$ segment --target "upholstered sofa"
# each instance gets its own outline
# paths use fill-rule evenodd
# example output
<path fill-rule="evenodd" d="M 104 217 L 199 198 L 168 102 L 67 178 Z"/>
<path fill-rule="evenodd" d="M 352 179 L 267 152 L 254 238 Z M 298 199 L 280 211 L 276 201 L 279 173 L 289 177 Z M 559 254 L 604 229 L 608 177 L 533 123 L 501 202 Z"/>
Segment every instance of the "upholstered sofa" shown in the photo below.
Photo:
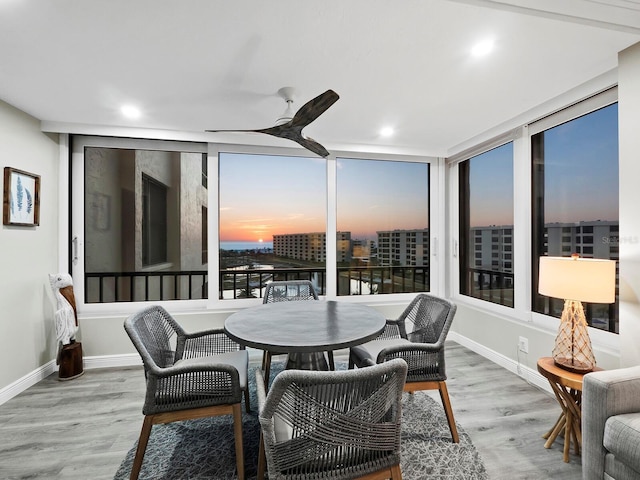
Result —
<path fill-rule="evenodd" d="M 640 479 L 640 366 L 590 373 L 584 376 L 582 398 L 582 464 L 583 480 L 636 480 Z"/>

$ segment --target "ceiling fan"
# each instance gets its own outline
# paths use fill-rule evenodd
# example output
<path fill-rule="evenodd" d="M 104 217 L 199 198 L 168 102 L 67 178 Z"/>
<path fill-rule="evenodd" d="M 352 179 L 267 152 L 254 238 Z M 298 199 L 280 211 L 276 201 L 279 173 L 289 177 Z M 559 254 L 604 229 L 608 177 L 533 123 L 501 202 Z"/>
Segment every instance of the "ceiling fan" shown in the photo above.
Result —
<path fill-rule="evenodd" d="M 292 105 L 294 101 L 295 89 L 292 87 L 284 87 L 278 90 L 278 94 L 287 102 L 287 108 L 277 121 L 275 126 L 263 129 L 249 130 L 205 130 L 208 132 L 251 132 L 268 134 L 276 137 L 288 139 L 296 142 L 305 148 L 322 157 L 326 157 L 330 154 L 323 146 L 314 140 L 302 134 L 302 129 L 314 121 L 332 105 L 339 99 L 339 95 L 330 89 L 309 101 L 293 114 Z"/>

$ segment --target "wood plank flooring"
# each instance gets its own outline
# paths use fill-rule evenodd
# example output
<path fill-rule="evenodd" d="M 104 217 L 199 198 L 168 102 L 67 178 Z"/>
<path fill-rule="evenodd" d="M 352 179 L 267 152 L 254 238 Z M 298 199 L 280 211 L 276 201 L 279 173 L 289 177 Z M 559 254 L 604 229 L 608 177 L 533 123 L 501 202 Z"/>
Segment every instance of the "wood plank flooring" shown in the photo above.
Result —
<path fill-rule="evenodd" d="M 53 375 L 0 406 L 0 480 L 46 479 L 111 480 L 127 452 L 137 439 L 142 421 L 141 407 L 144 394 L 144 381 L 141 367 L 86 370 L 83 377 L 62 383 Z M 456 420 L 472 438 L 485 463 L 490 479 L 577 480 L 581 478 L 580 457 L 572 454 L 570 463 L 563 463 L 561 438 L 548 450 L 543 447 L 542 435 L 552 426 L 561 411 L 554 397 L 475 353 L 453 342 L 447 342 L 447 357 L 448 387 Z M 336 356 L 338 360 L 347 358 Z"/>

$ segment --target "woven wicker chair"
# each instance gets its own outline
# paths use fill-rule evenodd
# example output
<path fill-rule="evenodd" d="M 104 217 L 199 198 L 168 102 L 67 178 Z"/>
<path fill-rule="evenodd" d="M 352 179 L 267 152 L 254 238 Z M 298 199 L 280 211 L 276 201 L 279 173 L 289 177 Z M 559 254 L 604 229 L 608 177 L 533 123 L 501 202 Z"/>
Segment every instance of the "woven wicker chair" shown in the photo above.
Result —
<path fill-rule="evenodd" d="M 290 301 L 295 301 L 318 300 L 318 295 L 311 281 L 305 280 L 291 280 L 289 281 L 274 281 L 267 284 L 263 299 L 263 304 Z M 271 361 L 273 352 L 265 351 L 263 355 L 263 362 L 262 364 L 265 375 L 268 379 Z M 330 369 L 334 371 L 335 367 L 334 360 L 332 351 L 328 351 L 327 355 Z"/>
<path fill-rule="evenodd" d="M 186 333 L 170 314 L 160 306 L 150 306 L 132 315 L 125 320 L 124 327 L 142 358 L 146 380 L 146 394 L 143 408 L 144 420 L 130 478 L 137 479 L 141 468 L 147 444 L 153 425 L 220 415 L 233 414 L 237 471 L 240 479 L 244 479 L 244 465 L 242 441 L 242 415 L 241 408 L 242 394 L 244 390 L 246 411 L 250 411 L 248 384 L 248 354 L 243 348 L 228 338 L 222 329 L 212 330 L 190 334 Z"/>
<path fill-rule="evenodd" d="M 400 459 L 401 409 L 402 393 L 407 371 L 406 361 L 398 359 L 364 369 L 326 372 L 320 371 L 286 370 L 276 377 L 267 396 L 261 371 L 256 369 L 256 381 L 259 405 L 259 420 L 262 428 L 258 462 L 258 479 L 263 479 L 266 462 L 269 480 L 356 479 L 401 479 Z"/>
<path fill-rule="evenodd" d="M 350 348 L 349 369 L 355 366 L 364 367 L 387 361 L 394 358 L 403 358 L 408 364 L 407 381 L 403 390 L 412 393 L 416 391 L 438 389 L 443 404 L 452 438 L 454 443 L 459 443 L 459 438 L 446 384 L 445 355 L 445 340 L 456 312 L 456 305 L 444 299 L 427 294 L 418 294 L 397 320 L 388 320 L 385 330 L 378 339 Z M 407 331 L 407 323 L 412 328 Z"/>

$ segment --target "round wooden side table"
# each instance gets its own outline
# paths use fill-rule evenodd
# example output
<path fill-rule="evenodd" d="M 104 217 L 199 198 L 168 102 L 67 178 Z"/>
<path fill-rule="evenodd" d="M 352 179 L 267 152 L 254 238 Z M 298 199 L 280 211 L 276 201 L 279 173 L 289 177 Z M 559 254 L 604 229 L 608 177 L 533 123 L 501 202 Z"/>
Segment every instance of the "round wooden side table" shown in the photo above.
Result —
<path fill-rule="evenodd" d="M 581 415 L 582 385 L 584 374 L 576 373 L 565 370 L 557 366 L 551 357 L 543 357 L 538 360 L 537 369 L 548 380 L 562 411 L 555 425 L 542 437 L 546 439 L 544 447 L 549 449 L 560 433 L 564 431 L 564 443 L 563 458 L 564 462 L 569 462 L 569 452 L 573 441 L 575 454 L 579 455 L 582 443 L 581 432 Z M 593 371 L 603 370 L 597 366 Z"/>

